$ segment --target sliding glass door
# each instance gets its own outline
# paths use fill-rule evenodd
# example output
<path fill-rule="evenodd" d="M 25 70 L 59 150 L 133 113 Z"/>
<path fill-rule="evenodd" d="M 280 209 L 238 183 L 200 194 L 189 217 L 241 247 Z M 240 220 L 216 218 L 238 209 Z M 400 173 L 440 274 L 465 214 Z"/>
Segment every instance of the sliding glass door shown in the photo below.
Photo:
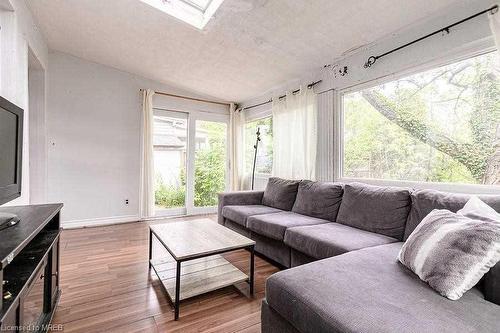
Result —
<path fill-rule="evenodd" d="M 217 194 L 228 189 L 228 116 L 203 112 L 192 112 L 188 113 L 162 110 L 155 110 L 154 129 L 155 191 L 156 216 L 164 216 L 212 213 L 216 211 L 217 201 Z"/>
<path fill-rule="evenodd" d="M 156 215 L 182 215 L 186 213 L 186 185 L 188 142 L 188 113 L 160 110 L 155 110 L 154 115 L 154 127 L 153 148 L 154 152 L 155 184 L 155 205 Z"/>

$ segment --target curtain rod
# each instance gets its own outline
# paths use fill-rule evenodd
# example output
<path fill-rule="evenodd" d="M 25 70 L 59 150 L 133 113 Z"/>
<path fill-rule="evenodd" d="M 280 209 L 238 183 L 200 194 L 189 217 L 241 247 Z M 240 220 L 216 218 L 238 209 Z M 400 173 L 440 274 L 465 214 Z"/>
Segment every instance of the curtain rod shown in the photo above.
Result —
<path fill-rule="evenodd" d="M 240 111 L 242 111 L 260 106 L 274 102 L 272 98 L 267 101 L 253 105 L 246 107 L 241 108 Z M 310 89 L 312 88 L 319 83 L 323 81 L 322 80 L 318 80 L 307 85 L 307 88 Z M 300 92 L 300 89 L 297 89 L 291 92 L 293 94 Z M 281 99 L 286 98 L 286 94 L 278 97 L 278 99 Z"/>
<path fill-rule="evenodd" d="M 365 68 L 369 68 L 379 59 L 392 53 L 407 47 L 439 33 L 445 32 L 448 34 L 450 33 L 449 29 L 458 25 L 481 15 L 489 12 L 492 14 L 498 13 L 498 5 L 491 6 L 492 7 L 477 13 L 459 21 L 426 35 L 396 48 L 377 56 L 370 56 L 367 60 L 364 65 Z"/>
<path fill-rule="evenodd" d="M 196 101 L 203 102 L 220 105 L 229 106 L 230 106 L 230 103 L 219 102 L 215 101 L 208 100 L 196 98 L 185 96 L 167 93 L 163 92 L 155 91 L 155 95 L 156 94 L 167 96 L 184 99 Z M 140 89 L 141 92 L 145 90 L 144 89 Z"/>

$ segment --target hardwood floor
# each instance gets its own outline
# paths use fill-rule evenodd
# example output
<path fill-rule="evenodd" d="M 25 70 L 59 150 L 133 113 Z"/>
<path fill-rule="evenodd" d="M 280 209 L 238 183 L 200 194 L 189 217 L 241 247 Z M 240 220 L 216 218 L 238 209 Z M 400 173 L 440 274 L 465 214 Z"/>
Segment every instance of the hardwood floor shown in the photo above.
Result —
<path fill-rule="evenodd" d="M 264 295 L 265 279 L 280 270 L 258 256 L 255 261 L 255 296 L 248 297 L 248 283 L 242 283 L 181 302 L 180 318 L 177 322 L 173 320 L 173 308 L 163 290 L 155 274 L 148 269 L 148 223 L 143 222 L 101 227 L 63 231 L 61 241 L 61 281 L 62 295 L 53 320 L 53 324 L 62 324 L 65 332 L 244 332 L 260 332 L 260 305 Z M 249 269 L 249 253 L 243 250 L 224 254 L 225 258 L 247 274 Z M 190 220 L 194 218 L 181 218 L 153 223 L 164 223 L 168 221 Z M 159 253 L 162 249 L 155 247 L 154 253 Z M 210 216 L 214 221 L 216 216 Z"/>

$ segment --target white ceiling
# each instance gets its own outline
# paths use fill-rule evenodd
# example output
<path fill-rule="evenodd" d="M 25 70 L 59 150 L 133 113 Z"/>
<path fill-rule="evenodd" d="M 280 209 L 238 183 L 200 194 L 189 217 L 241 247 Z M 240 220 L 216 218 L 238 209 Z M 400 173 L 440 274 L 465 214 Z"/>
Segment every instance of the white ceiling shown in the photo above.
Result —
<path fill-rule="evenodd" d="M 242 101 L 264 93 L 273 87 L 302 76 L 311 71 L 317 71 L 320 67 L 338 57 L 347 50 L 370 43 L 448 6 L 456 0 L 252 0 L 225 0 L 212 20 L 202 32 L 137 0 L 26 0 L 46 38 L 50 48 L 195 92 L 229 101 Z"/>

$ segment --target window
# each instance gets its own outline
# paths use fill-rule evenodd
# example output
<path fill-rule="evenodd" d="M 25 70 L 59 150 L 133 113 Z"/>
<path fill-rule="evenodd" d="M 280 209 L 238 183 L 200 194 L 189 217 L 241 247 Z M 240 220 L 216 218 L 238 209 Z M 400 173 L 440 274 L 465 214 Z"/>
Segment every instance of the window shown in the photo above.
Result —
<path fill-rule="evenodd" d="M 161 211 L 167 209 L 185 207 L 186 179 L 187 146 L 188 124 L 187 115 L 183 113 L 162 111 L 162 115 L 156 114 L 154 117 L 154 130 L 153 143 L 154 157 L 155 179 L 155 202 L 156 210 Z"/>
<path fill-rule="evenodd" d="M 256 166 L 255 170 L 256 176 L 256 183 L 260 185 L 255 187 L 256 189 L 261 187 L 262 183 L 264 187 L 272 171 L 273 157 L 273 142 L 272 117 L 263 118 L 245 123 L 245 173 L 248 177 L 249 181 L 246 187 L 250 188 L 251 177 L 255 152 L 254 147 L 256 140 L 256 135 L 257 129 L 260 129 L 261 136 L 260 134 L 261 141 L 259 142 L 256 160 Z M 261 177 L 262 181 L 257 180 Z"/>
<path fill-rule="evenodd" d="M 226 190 L 228 182 L 228 164 L 227 155 L 228 127 L 229 119 L 228 115 L 212 114 L 194 111 L 190 113 L 160 109 L 154 109 L 154 131 L 153 140 L 155 183 L 155 206 L 156 216 L 170 216 L 186 214 L 207 213 L 216 212 L 217 194 Z"/>
<path fill-rule="evenodd" d="M 499 79 L 493 69 L 495 62 L 499 60 L 497 51 L 417 74 L 361 91 L 344 94 L 343 99 L 343 133 L 342 176 L 350 178 L 366 178 L 408 181 L 479 184 L 500 184 L 500 90 Z"/>
<path fill-rule="evenodd" d="M 208 22 L 222 3 L 225 0 L 139 0 L 165 13 L 183 21 L 199 29 L 203 29 Z"/>
<path fill-rule="evenodd" d="M 216 206 L 218 201 L 217 194 L 224 191 L 226 186 L 227 152 L 227 147 L 226 143 L 227 137 L 227 124 L 222 122 L 199 120 L 196 123 L 195 173 L 194 203 L 195 207 L 205 207 Z"/>

